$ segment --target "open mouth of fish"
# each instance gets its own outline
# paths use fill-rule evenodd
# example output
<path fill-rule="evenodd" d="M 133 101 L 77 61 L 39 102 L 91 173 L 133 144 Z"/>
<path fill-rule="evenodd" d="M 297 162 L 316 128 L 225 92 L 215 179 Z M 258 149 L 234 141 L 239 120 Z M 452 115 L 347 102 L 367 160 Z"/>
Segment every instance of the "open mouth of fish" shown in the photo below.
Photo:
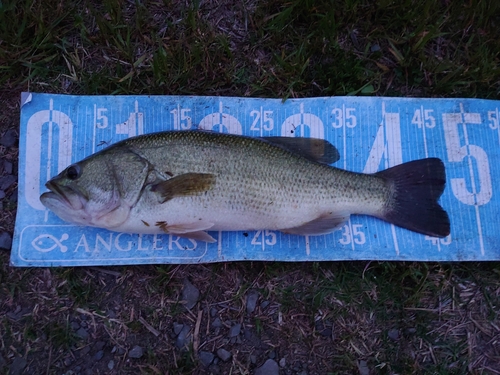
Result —
<path fill-rule="evenodd" d="M 67 206 L 68 208 L 76 210 L 83 209 L 84 203 L 87 199 L 80 194 L 80 193 L 69 187 L 59 185 L 49 180 L 45 185 L 50 191 L 41 195 L 48 198 L 55 199 Z"/>

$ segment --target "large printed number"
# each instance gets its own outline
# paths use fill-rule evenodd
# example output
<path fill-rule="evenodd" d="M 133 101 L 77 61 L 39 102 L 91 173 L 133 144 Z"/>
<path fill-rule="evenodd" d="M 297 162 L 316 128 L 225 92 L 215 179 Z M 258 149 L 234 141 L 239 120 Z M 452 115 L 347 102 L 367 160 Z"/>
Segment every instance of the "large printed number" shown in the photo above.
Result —
<path fill-rule="evenodd" d="M 253 121 L 250 130 L 255 131 L 263 131 L 261 130 L 269 131 L 273 130 L 274 126 L 274 121 L 272 117 L 274 112 L 269 110 L 263 111 L 261 107 L 261 110 L 253 110 L 250 112 L 250 116 L 253 117 Z"/>
<path fill-rule="evenodd" d="M 108 111 L 107 110 L 106 108 L 96 108 L 96 115 L 95 124 L 98 128 L 103 129 L 107 127 L 108 125 L 108 117 L 104 114 Z"/>
<path fill-rule="evenodd" d="M 366 243 L 366 239 L 365 232 L 361 231 L 362 225 L 360 224 L 352 224 L 352 233 L 349 225 L 344 225 L 342 231 L 342 238 L 338 241 L 343 245 L 349 245 L 354 241 L 355 244 L 361 245 Z"/>
<path fill-rule="evenodd" d="M 419 109 L 415 110 L 411 123 L 418 126 L 418 128 L 422 128 L 424 126 L 427 128 L 431 129 L 435 127 L 436 123 L 434 116 L 432 115 L 433 111 L 432 109 L 425 109 L 422 107 Z"/>
<path fill-rule="evenodd" d="M 192 120 L 190 116 L 189 117 L 189 112 L 192 110 L 188 108 L 182 108 L 178 107 L 177 109 L 173 109 L 173 110 L 169 112 L 173 115 L 174 119 L 174 129 L 177 130 L 184 130 L 191 129 L 192 125 Z"/>
<path fill-rule="evenodd" d="M 354 114 L 356 108 L 348 108 L 342 107 L 344 108 L 333 108 L 332 113 L 334 120 L 332 123 L 332 127 L 337 128 L 342 128 L 345 124 L 348 128 L 352 128 L 356 127 L 357 123 L 356 118 Z"/>
<path fill-rule="evenodd" d="M 265 245 L 274 246 L 277 242 L 277 237 L 275 232 L 268 230 L 261 230 L 257 231 L 252 239 L 251 244 L 254 245 L 262 245 L 263 250 L 265 246 Z"/>
<path fill-rule="evenodd" d="M 480 146 L 469 144 L 469 139 L 467 133 L 466 123 L 473 124 L 481 124 L 480 114 L 476 113 L 445 113 L 442 115 L 445 134 L 445 138 L 448 160 L 451 162 L 461 162 L 467 159 L 471 183 L 471 191 L 468 190 L 465 178 L 451 178 L 451 184 L 452 190 L 456 198 L 461 202 L 468 205 L 483 205 L 489 202 L 492 196 L 492 185 L 488 157 L 485 151 Z M 459 125 L 462 125 L 465 142 L 465 146 L 460 144 Z M 479 186 L 476 186 L 476 172 Z M 471 159 L 475 159 L 476 169 Z"/>

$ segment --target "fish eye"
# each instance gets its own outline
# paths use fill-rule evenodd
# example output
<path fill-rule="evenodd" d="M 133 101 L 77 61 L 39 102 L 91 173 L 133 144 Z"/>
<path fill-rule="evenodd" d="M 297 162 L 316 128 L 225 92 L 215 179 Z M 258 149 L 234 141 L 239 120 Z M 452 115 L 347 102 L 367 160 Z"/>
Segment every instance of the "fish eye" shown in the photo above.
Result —
<path fill-rule="evenodd" d="M 71 180 L 75 180 L 79 178 L 80 176 L 81 169 L 79 165 L 75 164 L 70 166 L 69 166 L 66 171 L 66 176 Z"/>

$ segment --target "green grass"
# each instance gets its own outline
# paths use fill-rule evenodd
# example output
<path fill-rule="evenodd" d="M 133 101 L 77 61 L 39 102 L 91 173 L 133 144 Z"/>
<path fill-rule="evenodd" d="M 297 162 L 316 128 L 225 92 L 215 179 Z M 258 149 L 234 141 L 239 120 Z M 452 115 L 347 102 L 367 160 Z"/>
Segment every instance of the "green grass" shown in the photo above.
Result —
<path fill-rule="evenodd" d="M 30 373 L 64 373 L 79 365 L 105 373 L 109 359 L 113 358 L 119 373 L 204 373 L 193 348 L 185 353 L 175 348 L 172 330 L 173 321 L 195 326 L 201 309 L 200 349 L 212 352 L 231 345 L 226 326 L 215 334 L 210 308 L 227 326 L 239 321 L 269 347 L 257 348 L 243 341 L 229 362 L 217 364 L 222 373 L 246 374 L 262 363 L 273 349 L 293 374 L 304 370 L 342 374 L 358 372 L 359 361 L 365 361 L 372 373 L 484 374 L 497 372 L 500 359 L 492 343 L 499 341 L 498 318 L 500 303 L 500 264 L 458 264 L 371 262 L 307 263 L 249 263 L 178 266 L 114 267 L 110 274 L 89 268 L 45 269 L 12 269 L 8 264 L 8 252 L 0 252 L 0 355 L 9 364 L 16 355 L 28 358 Z M 102 1 L 4 1 L 0 1 L 0 97 L 6 113 L 0 115 L 1 134 L 18 116 L 17 100 L 21 91 L 96 94 L 228 95 L 281 98 L 338 95 L 361 95 L 500 98 L 500 4 L 496 1 L 394 1 L 384 0 L 223 2 L 145 1 L 106 0 Z M 187 313 L 180 300 L 183 280 L 187 277 L 200 290 L 201 299 L 194 311 Z M 137 343 L 146 349 L 143 358 L 129 361 L 124 353 L 111 352 L 112 347 L 130 349 Z M 80 358 L 80 353 L 97 341 L 105 341 L 105 359 L 95 362 L 93 349 Z M 257 310 L 248 315 L 245 303 L 249 289 L 260 293 Z M 12 228 L 14 207 L 6 207 L 1 214 L 2 227 Z M 71 324 L 83 324 L 91 337 L 87 342 L 77 337 Z M 321 334 L 317 321 L 332 328 L 331 338 Z M 138 318 L 142 318 L 162 334 L 156 337 Z M 253 364 L 249 355 L 255 355 L 259 363 Z M 74 365 L 64 366 L 64 358 Z"/>
<path fill-rule="evenodd" d="M 0 11 L 0 52 L 1 86 L 32 83 L 32 88 L 93 94 L 111 93 L 194 94 L 206 93 L 276 97 L 361 94 L 483 97 L 494 98 L 499 96 L 499 51 L 498 30 L 500 7 L 497 3 L 478 0 L 468 2 L 402 1 L 271 1 L 260 4 L 233 4 L 232 9 L 217 9 L 221 17 L 216 27 L 213 22 L 214 12 L 204 12 L 196 1 L 184 6 L 172 1 L 125 4 L 120 1 L 107 0 L 103 2 L 4 2 Z M 236 12 L 242 13 L 240 22 L 233 23 L 225 18 Z"/>

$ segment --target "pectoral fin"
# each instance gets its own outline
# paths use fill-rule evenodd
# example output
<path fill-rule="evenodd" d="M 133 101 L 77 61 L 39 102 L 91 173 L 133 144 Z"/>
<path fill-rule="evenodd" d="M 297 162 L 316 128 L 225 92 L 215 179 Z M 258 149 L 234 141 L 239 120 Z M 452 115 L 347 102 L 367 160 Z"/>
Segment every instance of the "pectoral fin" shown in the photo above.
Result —
<path fill-rule="evenodd" d="M 310 160 L 324 164 L 330 164 L 334 163 L 340 159 L 340 155 L 336 147 L 326 140 L 313 138 L 287 137 L 261 137 L 266 141 L 298 154 Z"/>
<path fill-rule="evenodd" d="M 176 235 L 181 237 L 188 238 L 211 243 L 218 242 L 204 230 L 210 229 L 214 224 L 202 220 L 191 223 L 179 224 L 172 225 L 168 225 L 168 223 L 162 221 L 155 224 L 157 226 L 163 231 L 168 234 Z"/>
<path fill-rule="evenodd" d="M 215 176 L 211 174 L 197 173 L 186 173 L 155 184 L 151 186 L 151 191 L 160 195 L 160 202 L 163 203 L 175 197 L 187 196 L 192 195 L 210 190 L 213 186 L 215 182 Z"/>
<path fill-rule="evenodd" d="M 303 235 L 321 235 L 330 233 L 337 229 L 341 225 L 348 220 L 350 215 L 344 212 L 342 213 L 335 213 L 323 215 L 298 227 L 283 229 L 282 232 L 290 234 Z"/>

